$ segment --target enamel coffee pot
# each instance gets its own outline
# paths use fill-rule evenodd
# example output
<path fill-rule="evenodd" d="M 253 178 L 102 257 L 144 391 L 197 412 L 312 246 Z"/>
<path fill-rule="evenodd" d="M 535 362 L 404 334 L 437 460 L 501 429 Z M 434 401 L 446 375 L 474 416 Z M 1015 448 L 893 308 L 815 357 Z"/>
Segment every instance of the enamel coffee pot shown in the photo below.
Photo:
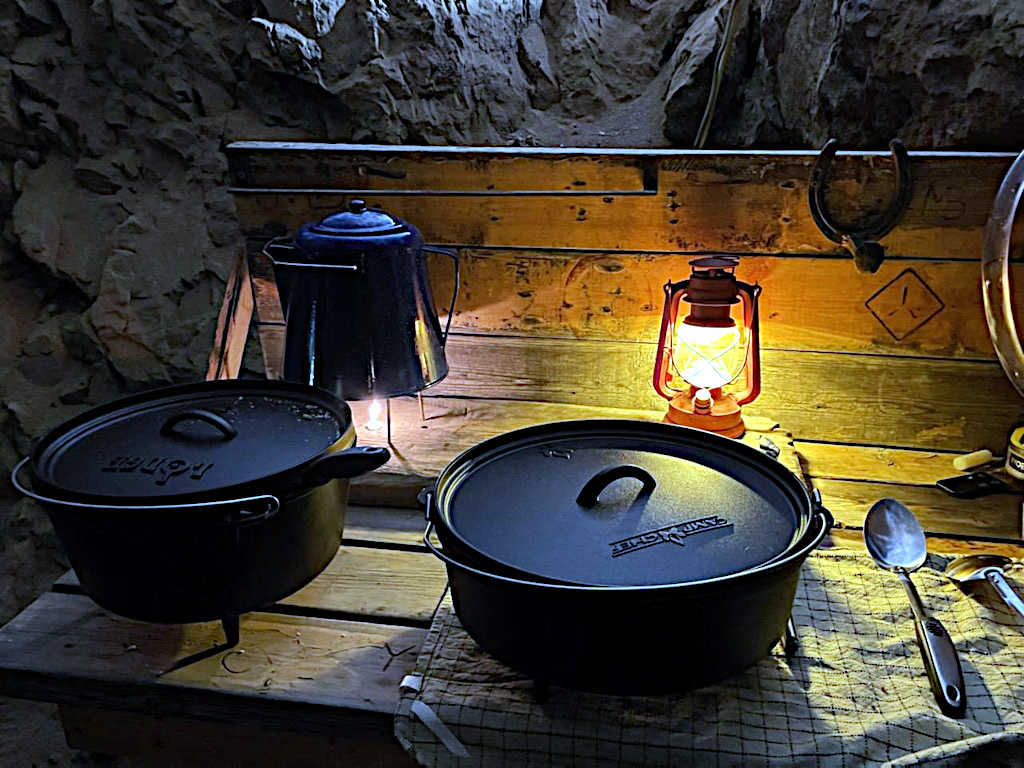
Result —
<path fill-rule="evenodd" d="M 283 379 L 318 386 L 345 400 L 385 398 L 417 392 L 443 379 L 448 372 L 444 349 L 458 291 L 460 265 L 456 253 L 424 245 L 420 232 L 412 225 L 381 210 L 367 207 L 362 200 L 351 200 L 347 209 L 302 226 L 291 241 L 283 237 L 270 242 L 263 251 L 271 259 L 286 321 Z M 453 259 L 455 271 L 454 289 L 443 334 L 431 294 L 423 252 L 438 252 Z"/>

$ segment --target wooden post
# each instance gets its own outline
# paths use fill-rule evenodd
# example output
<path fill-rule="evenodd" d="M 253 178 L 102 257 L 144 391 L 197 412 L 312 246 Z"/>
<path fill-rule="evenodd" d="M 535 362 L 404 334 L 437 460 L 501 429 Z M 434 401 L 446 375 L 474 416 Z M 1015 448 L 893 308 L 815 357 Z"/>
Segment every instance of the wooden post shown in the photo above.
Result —
<path fill-rule="evenodd" d="M 215 334 L 213 348 L 210 353 L 206 380 L 237 378 L 240 370 L 253 311 L 254 304 L 253 293 L 245 250 L 240 248 L 227 281 Z"/>

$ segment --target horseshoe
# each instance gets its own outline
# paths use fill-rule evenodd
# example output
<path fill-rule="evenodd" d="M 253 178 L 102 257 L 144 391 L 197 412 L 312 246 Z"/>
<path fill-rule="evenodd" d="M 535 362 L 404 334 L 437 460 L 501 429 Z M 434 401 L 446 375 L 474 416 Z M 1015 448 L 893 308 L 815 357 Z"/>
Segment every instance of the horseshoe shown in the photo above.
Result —
<path fill-rule="evenodd" d="M 884 259 L 884 247 L 877 241 L 893 229 L 908 206 L 912 189 L 912 181 L 907 150 L 899 139 L 893 139 L 889 144 L 899 181 L 896 198 L 888 210 L 866 220 L 857 227 L 845 228 L 831 219 L 824 200 L 825 182 L 838 147 L 837 139 L 829 139 L 819 154 L 811 174 L 808 195 L 808 203 L 812 217 L 822 234 L 833 242 L 844 247 L 853 255 L 856 268 L 861 272 L 873 273 L 877 271 Z"/>

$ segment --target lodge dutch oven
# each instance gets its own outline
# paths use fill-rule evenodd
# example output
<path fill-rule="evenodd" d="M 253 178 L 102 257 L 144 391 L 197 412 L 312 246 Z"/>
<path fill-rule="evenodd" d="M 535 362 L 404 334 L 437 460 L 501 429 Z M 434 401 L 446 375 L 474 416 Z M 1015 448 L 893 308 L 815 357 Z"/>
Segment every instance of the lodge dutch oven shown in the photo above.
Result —
<path fill-rule="evenodd" d="M 614 693 L 657 693 L 705 684 L 735 673 L 767 654 L 785 632 L 802 563 L 830 529 L 833 517 L 787 468 L 748 445 L 703 431 L 668 424 L 626 420 L 588 420 L 539 425 L 492 438 L 459 455 L 441 473 L 434 489 L 426 494 L 428 526 L 427 546 L 446 563 L 455 610 L 463 626 L 485 651 L 537 680 Z M 444 551 L 430 543 L 430 528 L 435 529 Z"/>
<path fill-rule="evenodd" d="M 279 381 L 211 381 L 159 389 L 119 400 L 86 412 L 49 432 L 11 474 L 15 487 L 44 504 L 85 593 L 106 609 L 134 619 L 172 623 L 226 619 L 283 598 L 315 577 L 336 554 L 346 509 L 349 478 L 380 466 L 390 457 L 386 448 L 356 447 L 350 410 L 344 402 L 315 387 Z"/>

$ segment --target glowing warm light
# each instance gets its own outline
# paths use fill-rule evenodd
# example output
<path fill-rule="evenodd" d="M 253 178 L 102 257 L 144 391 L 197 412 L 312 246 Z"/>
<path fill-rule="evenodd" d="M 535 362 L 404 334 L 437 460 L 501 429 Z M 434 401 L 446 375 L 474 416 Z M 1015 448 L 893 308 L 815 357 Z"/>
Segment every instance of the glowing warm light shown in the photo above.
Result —
<path fill-rule="evenodd" d="M 745 355 L 741 329 L 734 325 L 723 327 L 696 326 L 682 322 L 677 325 L 673 356 L 675 367 L 684 380 L 695 387 L 709 389 L 719 388 L 730 382 L 738 376 L 743 367 Z"/>
<path fill-rule="evenodd" d="M 368 410 L 368 420 L 365 427 L 368 431 L 379 431 L 384 428 L 385 424 L 381 417 L 383 410 L 383 406 L 380 400 L 373 398 Z"/>

